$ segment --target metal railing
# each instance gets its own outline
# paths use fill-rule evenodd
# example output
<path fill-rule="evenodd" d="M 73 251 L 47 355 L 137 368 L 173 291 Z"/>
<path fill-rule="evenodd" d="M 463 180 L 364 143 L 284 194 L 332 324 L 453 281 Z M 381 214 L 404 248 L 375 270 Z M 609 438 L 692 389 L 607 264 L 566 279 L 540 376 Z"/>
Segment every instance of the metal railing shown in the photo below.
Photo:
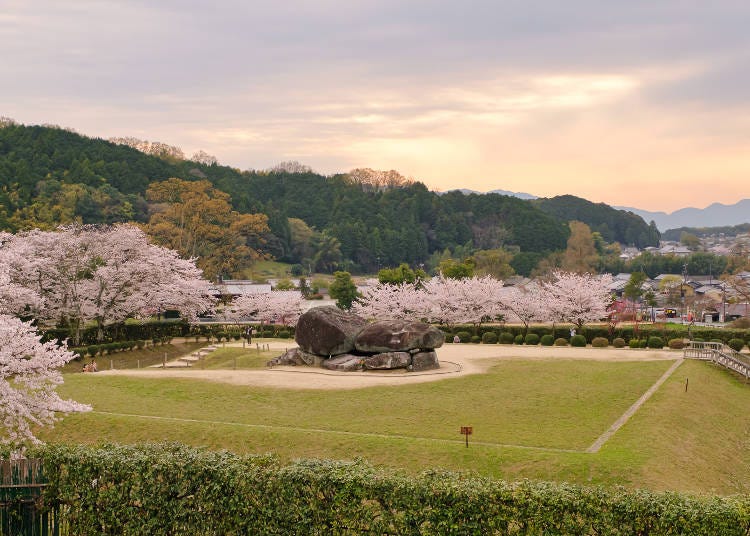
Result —
<path fill-rule="evenodd" d="M 684 357 L 687 358 L 705 360 L 711 361 L 737 373 L 745 377 L 746 381 L 750 376 L 750 366 L 743 356 L 731 348 L 722 343 L 690 341 L 684 350 Z"/>

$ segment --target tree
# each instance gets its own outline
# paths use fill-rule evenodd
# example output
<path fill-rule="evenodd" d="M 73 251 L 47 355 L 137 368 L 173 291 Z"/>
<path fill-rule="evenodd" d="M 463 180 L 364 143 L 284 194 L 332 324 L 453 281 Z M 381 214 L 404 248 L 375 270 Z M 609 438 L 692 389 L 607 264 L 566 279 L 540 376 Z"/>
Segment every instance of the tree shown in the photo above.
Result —
<path fill-rule="evenodd" d="M 351 310 L 363 318 L 379 320 L 384 319 L 421 319 L 425 314 L 425 293 L 417 288 L 413 283 L 405 282 L 400 283 L 380 282 L 366 288 L 352 305 Z"/>
<path fill-rule="evenodd" d="M 440 276 L 431 279 L 423 284 L 426 316 L 431 320 L 450 326 L 456 323 L 471 323 L 477 325 L 494 318 L 502 312 L 500 305 L 500 298 L 504 283 L 488 276 L 456 279 Z"/>
<path fill-rule="evenodd" d="M 358 296 L 357 288 L 353 281 L 350 273 L 345 271 L 336 271 L 334 274 L 334 280 L 330 285 L 328 289 L 331 298 L 336 299 L 336 303 L 339 308 L 347 310 L 351 308 L 354 301 Z"/>
<path fill-rule="evenodd" d="M 404 283 L 408 283 L 413 284 L 419 281 L 427 279 L 427 275 L 420 267 L 413 271 L 407 263 L 401 263 L 398 268 L 388 269 L 390 268 L 381 269 L 378 273 L 378 281 L 382 283 L 398 285 Z"/>
<path fill-rule="evenodd" d="M 57 369 L 75 357 L 65 346 L 57 341 L 42 342 L 30 322 L 23 322 L 16 318 L 0 314 L 0 422 L 0 444 L 9 445 L 15 449 L 21 448 L 25 442 L 40 443 L 31 427 L 51 425 L 58 419 L 57 413 L 88 412 L 92 407 L 72 401 L 60 399 L 55 388 L 63 382 L 62 374 Z"/>
<path fill-rule="evenodd" d="M 440 262 L 439 271 L 442 277 L 452 279 L 472 278 L 474 274 L 474 263 L 473 259 L 467 259 L 463 262 L 459 262 L 451 258 Z"/>
<path fill-rule="evenodd" d="M 639 272 L 633 272 L 623 290 L 623 295 L 627 298 L 635 302 L 640 299 L 644 292 L 643 285 L 649 277 L 643 272 L 637 271 Z"/>
<path fill-rule="evenodd" d="M 34 308 L 35 316 L 43 322 L 64 324 L 70 328 L 75 344 L 80 342 L 80 330 L 85 322 L 95 321 L 99 328 L 99 339 L 103 336 L 102 328 L 106 323 L 121 322 L 130 316 L 154 313 L 163 309 L 176 309 L 186 316 L 194 316 L 211 308 L 214 302 L 208 284 L 192 261 L 181 259 L 175 251 L 150 244 L 144 232 L 136 227 L 128 225 L 108 226 L 73 226 L 62 228 L 56 232 L 33 231 L 12 236 L 1 245 L 0 252 L 10 280 L 14 284 L 25 288 L 41 297 L 44 306 Z"/>
<path fill-rule="evenodd" d="M 558 309 L 559 317 L 563 320 L 573 323 L 580 329 L 585 323 L 604 319 L 608 314 L 608 308 L 612 300 L 611 292 L 609 288 L 612 282 L 612 277 L 608 274 L 597 276 L 587 273 L 581 274 L 559 271 L 554 271 L 552 280 L 544 286 Z"/>
<path fill-rule="evenodd" d="M 233 301 L 228 308 L 230 312 L 229 317 L 237 320 L 253 316 L 262 322 L 280 324 L 286 326 L 292 326 L 296 324 L 304 309 L 305 300 L 301 293 L 295 290 L 280 290 L 242 296 Z"/>
<path fill-rule="evenodd" d="M 185 258 L 197 258 L 197 264 L 210 279 L 226 273 L 233 274 L 263 256 L 258 249 L 263 243 L 263 235 L 269 231 L 267 215 L 259 214 L 243 214 L 233 211 L 227 194 L 216 189 L 207 181 L 185 181 L 175 178 L 151 184 L 146 193 L 147 197 L 154 205 L 154 212 L 144 229 L 159 244 L 177 251 Z"/>
<path fill-rule="evenodd" d="M 567 248 L 564 255 L 562 266 L 564 270 L 579 273 L 583 273 L 592 272 L 594 267 L 597 265 L 599 258 L 596 251 L 594 240 L 591 230 L 588 225 L 578 221 L 571 221 L 569 225 L 571 233 L 567 243 Z"/>
<path fill-rule="evenodd" d="M 699 237 L 694 234 L 684 231 L 680 234 L 680 243 L 688 248 L 692 251 L 697 251 L 701 246 L 701 241 Z"/>
<path fill-rule="evenodd" d="M 491 250 L 481 250 L 474 253 L 473 258 L 476 275 L 482 276 L 487 275 L 491 276 L 499 280 L 504 280 L 516 273 L 510 263 L 513 258 L 513 254 L 503 249 L 493 249 Z"/>
<path fill-rule="evenodd" d="M 500 298 L 500 303 L 507 319 L 521 321 L 524 326 L 524 333 L 528 332 L 529 324 L 534 321 L 543 321 L 551 318 L 549 310 L 550 303 L 545 300 L 547 296 L 544 292 L 542 287 L 538 283 L 532 282 L 523 287 L 516 286 L 503 288 Z"/>

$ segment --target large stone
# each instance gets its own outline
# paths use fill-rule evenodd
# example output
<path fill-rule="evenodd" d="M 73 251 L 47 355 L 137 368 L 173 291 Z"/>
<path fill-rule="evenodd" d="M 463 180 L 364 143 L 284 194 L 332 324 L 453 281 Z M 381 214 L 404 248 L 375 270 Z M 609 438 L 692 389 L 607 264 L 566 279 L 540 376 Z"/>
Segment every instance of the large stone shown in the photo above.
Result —
<path fill-rule="evenodd" d="M 412 322 L 400 320 L 381 320 L 368 325 L 360 331 L 355 342 L 355 347 L 358 351 L 372 353 L 398 351 L 407 351 L 418 348 L 423 349 L 433 349 L 441 346 L 444 342 L 444 335 L 440 330 L 428 324 L 420 322 Z"/>
<path fill-rule="evenodd" d="M 295 340 L 303 351 L 323 356 L 333 356 L 351 352 L 354 348 L 354 342 L 357 335 L 366 324 L 365 320 L 354 314 L 344 312 L 334 306 L 323 306 L 310 309 L 299 318 L 295 331 Z"/>
<path fill-rule="evenodd" d="M 359 356 L 348 354 L 343 354 L 332 358 L 323 360 L 321 364 L 322 368 L 330 370 L 349 372 L 354 371 L 359 371 L 363 370 L 363 356 Z"/>
<path fill-rule="evenodd" d="M 266 365 L 270 367 L 275 366 L 291 366 L 306 365 L 310 366 L 319 364 L 321 358 L 313 354 L 305 352 L 299 348 L 294 348 L 289 350 L 280 356 L 268 361 Z"/>
<path fill-rule="evenodd" d="M 421 352 L 417 353 L 412 356 L 412 366 L 411 370 L 414 372 L 436 369 L 440 367 L 436 352 L 432 351 L 428 351 L 426 352 Z"/>
<path fill-rule="evenodd" d="M 364 360 L 364 367 L 366 370 L 391 369 L 406 368 L 411 364 L 412 358 L 411 354 L 408 352 L 386 352 L 367 357 Z"/>

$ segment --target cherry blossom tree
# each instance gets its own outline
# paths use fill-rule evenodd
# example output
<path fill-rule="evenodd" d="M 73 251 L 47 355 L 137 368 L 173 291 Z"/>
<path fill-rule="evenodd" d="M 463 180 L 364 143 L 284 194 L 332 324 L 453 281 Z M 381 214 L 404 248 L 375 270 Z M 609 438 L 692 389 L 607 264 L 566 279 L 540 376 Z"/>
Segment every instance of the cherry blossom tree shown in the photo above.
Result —
<path fill-rule="evenodd" d="M 26 442 L 37 443 L 41 442 L 35 436 L 32 428 L 38 426 L 51 425 L 58 419 L 57 413 L 88 412 L 92 407 L 72 401 L 61 399 L 55 389 L 63 380 L 58 368 L 74 358 L 74 354 L 56 341 L 42 343 L 34 328 L 30 324 L 8 315 L 0 314 L 0 422 L 0 444 L 9 445 L 14 448 L 21 448 Z"/>
<path fill-rule="evenodd" d="M 192 260 L 181 259 L 175 251 L 150 244 L 144 232 L 131 225 L 112 226 L 68 226 L 55 232 L 31 231 L 7 238 L 0 247 L 0 264 L 5 265 L 11 282 L 39 295 L 45 306 L 36 308 L 36 318 L 47 323 L 63 323 L 69 325 L 76 345 L 80 340 L 80 329 L 85 322 L 96 321 L 101 338 L 104 324 L 122 321 L 130 316 L 149 313 L 162 309 L 176 309 L 186 316 L 192 317 L 211 308 L 214 302 L 208 281 L 204 280 Z"/>
<path fill-rule="evenodd" d="M 541 286 L 537 282 L 532 282 L 524 286 L 503 287 L 500 297 L 500 303 L 506 319 L 523 323 L 526 333 L 531 322 L 542 322 L 548 320 L 549 317 L 547 307 L 546 294 Z"/>
<path fill-rule="evenodd" d="M 244 317 L 254 317 L 265 323 L 275 323 L 287 326 L 295 326 L 304 309 L 305 299 L 298 290 L 292 291 L 273 291 L 243 296 L 234 300 L 228 308 L 230 317 L 237 319 Z"/>
<path fill-rule="evenodd" d="M 378 283 L 364 289 L 358 299 L 353 303 L 351 311 L 367 319 L 418 319 L 425 315 L 425 292 L 416 288 L 414 283 L 391 284 L 387 283 Z"/>
<path fill-rule="evenodd" d="M 440 276 L 422 283 L 425 299 L 425 315 L 429 320 L 450 326 L 456 323 L 469 323 L 477 325 L 502 313 L 501 298 L 503 286 L 502 282 L 489 276 L 458 279 L 447 278 Z"/>
<path fill-rule="evenodd" d="M 555 318 L 575 324 L 580 330 L 586 322 L 600 321 L 608 316 L 608 308 L 612 300 L 610 288 L 612 281 L 612 276 L 608 274 L 598 276 L 586 273 L 581 274 L 559 271 L 552 272 L 552 279 L 544 286 L 547 293 L 547 302 L 551 307 Z"/>

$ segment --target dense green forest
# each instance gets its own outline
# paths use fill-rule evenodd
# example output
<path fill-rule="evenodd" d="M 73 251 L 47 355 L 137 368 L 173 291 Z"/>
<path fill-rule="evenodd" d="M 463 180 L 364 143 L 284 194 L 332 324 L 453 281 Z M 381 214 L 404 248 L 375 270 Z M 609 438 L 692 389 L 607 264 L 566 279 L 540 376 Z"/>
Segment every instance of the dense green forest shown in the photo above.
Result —
<path fill-rule="evenodd" d="M 539 259 L 566 248 L 570 220 L 584 221 L 606 241 L 643 246 L 658 243 L 658 231 L 633 214 L 570 196 L 532 202 L 496 194 L 463 194 L 457 191 L 440 194 L 429 191 L 423 183 L 403 180 L 385 184 L 370 183 L 353 173 L 325 176 L 304 168 L 300 170 L 244 171 L 220 165 L 213 158 L 185 158 L 178 149 L 159 144 L 165 150 L 149 155 L 128 145 L 87 137 L 62 128 L 22 125 L 6 120 L 0 129 L 0 230 L 16 231 L 35 227 L 51 229 L 62 223 L 78 221 L 84 223 L 149 222 L 156 206 L 147 196 L 148 187 L 173 177 L 189 181 L 207 181 L 218 191 L 228 194 L 232 209 L 240 214 L 267 214 L 268 233 L 254 240 L 267 256 L 322 271 L 344 268 L 354 272 L 369 272 L 404 262 L 414 265 L 427 264 L 447 255 L 463 256 L 479 250 L 507 250 L 526 259 Z"/>
<path fill-rule="evenodd" d="M 598 232 L 606 242 L 617 242 L 642 248 L 659 245 L 660 234 L 653 221 L 649 225 L 639 216 L 631 212 L 615 209 L 603 203 L 593 203 L 587 200 L 570 195 L 563 195 L 550 198 L 543 198 L 532 201 L 543 211 L 563 221 L 576 220 L 587 224 L 593 232 Z"/>

